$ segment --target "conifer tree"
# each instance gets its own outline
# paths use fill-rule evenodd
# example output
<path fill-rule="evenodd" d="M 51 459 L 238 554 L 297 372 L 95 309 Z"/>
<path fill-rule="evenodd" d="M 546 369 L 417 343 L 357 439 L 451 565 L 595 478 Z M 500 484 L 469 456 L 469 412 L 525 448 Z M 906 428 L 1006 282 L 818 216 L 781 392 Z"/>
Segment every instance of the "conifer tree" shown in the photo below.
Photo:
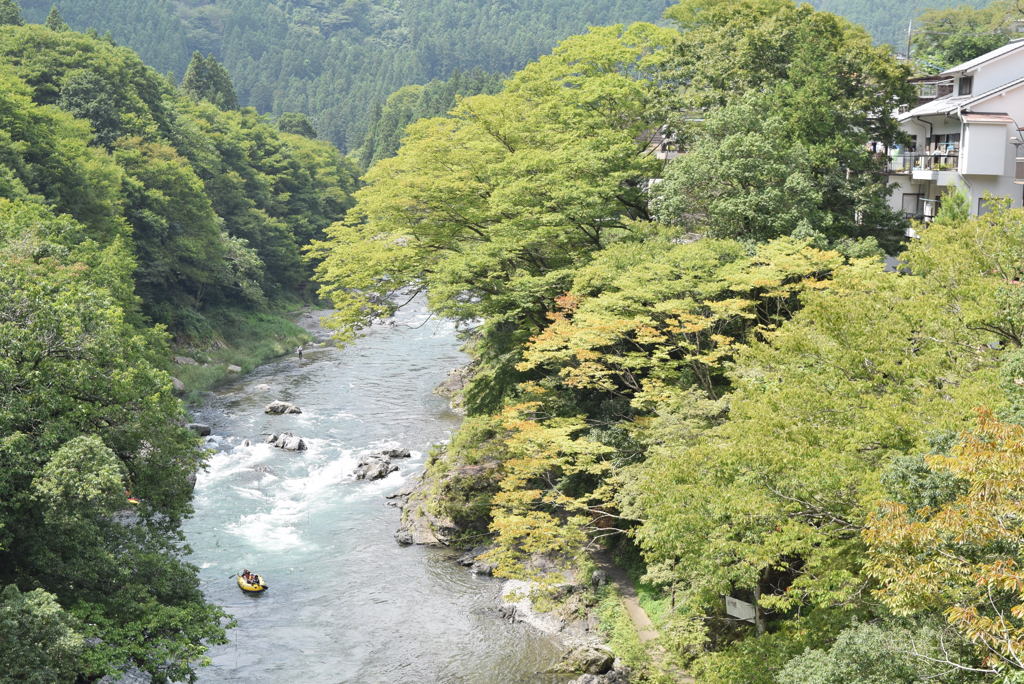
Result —
<path fill-rule="evenodd" d="M 0 0 L 0 26 L 7 25 L 13 25 L 20 26 L 24 24 L 24 20 L 21 13 L 21 8 L 15 0 Z"/>
<path fill-rule="evenodd" d="M 278 129 L 283 132 L 295 134 L 313 139 L 317 139 L 317 132 L 304 114 L 292 112 L 284 112 L 277 121 Z"/>
<path fill-rule="evenodd" d="M 185 93 L 198 100 L 205 99 L 223 110 L 231 110 L 238 109 L 238 100 L 230 76 L 225 68 L 211 55 L 204 57 L 197 50 L 193 55 L 189 65 L 184 74 L 181 86 Z"/>
<path fill-rule="evenodd" d="M 51 30 L 60 32 L 69 30 L 70 28 L 60 14 L 56 5 L 53 4 L 45 22 L 45 26 Z"/>

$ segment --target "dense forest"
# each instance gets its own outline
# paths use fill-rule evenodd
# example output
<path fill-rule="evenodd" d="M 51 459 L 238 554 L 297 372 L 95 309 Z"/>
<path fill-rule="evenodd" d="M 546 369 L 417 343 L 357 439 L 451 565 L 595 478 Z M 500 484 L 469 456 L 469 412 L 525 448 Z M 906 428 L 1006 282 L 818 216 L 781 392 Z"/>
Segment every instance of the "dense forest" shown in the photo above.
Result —
<path fill-rule="evenodd" d="M 181 91 L 125 48 L 104 39 L 71 31 L 55 11 L 44 25 L 25 25 L 15 2 L 0 0 L 0 464 L 0 682 L 90 681 L 137 666 L 158 681 L 190 681 L 208 646 L 222 642 L 229 618 L 200 594 L 195 568 L 181 560 L 185 547 L 179 525 L 191 511 L 192 483 L 205 458 L 168 375 L 171 339 L 200 346 L 221 345 L 225 327 L 266 316 L 275 303 L 308 296 L 310 268 L 300 248 L 345 214 L 355 182 L 354 167 L 329 143 L 294 132 L 283 132 L 251 109 L 220 109 L 234 97 L 225 70 L 213 61 L 196 56 Z"/>
<path fill-rule="evenodd" d="M 225 328 L 312 296 L 312 277 L 338 310 L 333 322 L 343 339 L 423 291 L 436 313 L 460 323 L 473 360 L 463 395 L 464 425 L 428 460 L 426 508 L 457 531 L 456 543 L 492 539 L 486 558 L 500 576 L 532 580 L 555 606 L 565 577 L 591 577 L 593 551 L 606 549 L 633 572 L 662 638 L 653 649 L 612 632 L 612 644 L 640 681 L 670 681 L 685 669 L 703 682 L 804 684 L 1019 681 L 1024 671 L 1024 575 L 1021 571 L 1024 474 L 1024 212 L 1001 207 L 971 219 L 963 196 L 952 192 L 921 239 L 904 245 L 905 218 L 887 209 L 885 177 L 869 143 L 897 143 L 893 106 L 912 100 L 911 69 L 868 32 L 844 19 L 789 0 L 680 0 L 661 22 L 595 27 L 548 48 L 586 23 L 659 16 L 668 2 L 596 2 L 573 14 L 553 0 L 515 4 L 222 1 L 27 3 L 29 24 L 14 0 L 0 2 L 0 682 L 92 681 L 137 667 L 158 682 L 194 680 L 208 647 L 225 641 L 232 618 L 203 598 L 180 525 L 191 512 L 193 478 L 206 459 L 168 374 L 172 345 L 222 345 Z M 1009 3 L 990 12 L 929 13 L 930 27 L 983 27 L 1002 42 Z M 931 60 L 948 64 L 987 47 L 938 30 L 915 44 Z M 844 3 L 843 12 L 902 18 L 908 6 Z M 583 581 L 579 607 L 591 609 L 612 591 Z M 751 624 L 727 614 L 726 595 L 754 605 Z M 366 175 L 319 134 L 358 149 Z M 122 44 L 145 43 L 156 70 Z M 881 257 L 901 251 L 902 269 L 886 271 Z"/>
<path fill-rule="evenodd" d="M 593 0 L 586 2 L 544 0 L 510 3 L 495 1 L 467 3 L 461 0 L 437 0 L 430 2 L 347 0 L 343 2 L 263 0 L 202 1 L 164 0 L 142 3 L 131 0 L 76 0 L 58 5 L 66 20 L 75 28 L 109 31 L 115 41 L 136 48 L 148 65 L 181 76 L 193 51 L 214 55 L 232 74 L 241 102 L 267 113 L 301 112 L 309 115 L 318 133 L 347 150 L 359 148 L 369 128 L 372 111 L 401 86 L 448 79 L 454 72 L 478 69 L 493 73 L 508 73 L 551 48 L 560 39 L 583 30 L 589 25 L 639 20 L 657 20 L 669 0 Z M 28 19 L 41 22 L 53 4 L 48 0 L 29 0 L 23 3 Z"/>
<path fill-rule="evenodd" d="M 593 25 L 658 20 L 670 0 L 531 0 L 524 2 L 433 0 L 429 2 L 349 0 L 328 1 L 240 0 L 158 0 L 142 3 L 131 0 L 76 0 L 57 4 L 71 27 L 81 30 L 92 27 L 139 52 L 148 65 L 180 78 L 193 51 L 212 55 L 225 64 L 234 79 L 241 102 L 265 113 L 303 112 L 309 116 L 317 132 L 348 152 L 361 147 L 374 122 L 373 111 L 402 86 L 449 79 L 455 71 L 481 70 L 505 75 L 550 49 L 559 40 Z M 810 4 L 865 25 L 877 40 L 904 47 L 908 23 L 926 9 L 987 4 L 982 0 L 915 0 L 911 3 L 900 0 L 816 0 Z M 52 5 L 51 0 L 27 0 L 23 3 L 29 20 L 42 22 Z"/>
<path fill-rule="evenodd" d="M 463 400 L 468 417 L 451 443 L 433 453 L 421 503 L 456 544 L 490 533 L 496 574 L 550 586 L 549 605 L 565 599 L 565 577 L 580 577 L 574 606 L 602 600 L 590 590 L 591 552 L 607 546 L 636 571 L 647 608 L 662 635 L 657 648 L 612 639 L 639 681 L 671 681 L 686 669 L 702 682 L 786 683 L 1018 681 L 1024 668 L 1021 556 L 1022 419 L 1022 212 L 1004 207 L 972 220 L 962 195 L 952 194 L 920 240 L 900 246 L 904 219 L 887 209 L 883 173 L 867 142 L 898 137 L 892 104 L 911 100 L 909 68 L 848 21 L 784 0 L 684 0 L 667 11 L 671 26 L 605 27 L 568 40 L 506 81 L 500 92 L 462 99 L 449 114 L 410 125 L 397 155 L 372 166 L 348 216 L 314 246 L 324 293 L 336 302 L 338 331 L 346 336 L 422 289 L 437 313 L 462 322 L 474 360 Z M 753 604 L 751 624 L 728 615 L 726 595 Z M 655 155 L 664 135 L 685 153 L 668 162 Z M 886 271 L 881 256 L 904 248 L 905 269 Z"/>

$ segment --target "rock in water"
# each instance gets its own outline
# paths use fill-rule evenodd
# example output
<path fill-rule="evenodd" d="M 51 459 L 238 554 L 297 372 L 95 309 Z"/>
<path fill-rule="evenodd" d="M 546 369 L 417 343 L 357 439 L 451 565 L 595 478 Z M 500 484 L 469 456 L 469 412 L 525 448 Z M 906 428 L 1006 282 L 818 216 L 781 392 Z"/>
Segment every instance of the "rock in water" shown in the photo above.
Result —
<path fill-rule="evenodd" d="M 199 436 L 204 437 L 208 436 L 212 434 L 212 430 L 210 426 L 205 424 L 194 423 L 187 424 L 187 428 L 193 431 Z"/>
<path fill-rule="evenodd" d="M 303 451 L 307 449 L 307 445 L 303 439 L 291 433 L 283 433 L 278 439 L 275 446 L 282 449 L 292 451 Z"/>
<path fill-rule="evenodd" d="M 485 546 L 479 546 L 464 554 L 456 559 L 459 564 L 469 568 L 475 574 L 480 574 L 489 576 L 493 574 L 496 566 L 488 561 L 482 560 L 478 557 L 491 549 L 491 547 Z"/>
<path fill-rule="evenodd" d="M 411 458 L 411 452 L 407 449 L 390 449 L 382 451 L 382 456 L 391 459 Z"/>
<path fill-rule="evenodd" d="M 398 470 L 398 466 L 391 464 L 387 459 L 376 457 L 371 457 L 361 460 L 354 472 L 356 479 L 361 480 L 378 480 L 387 477 L 389 474 Z"/>
<path fill-rule="evenodd" d="M 304 439 L 289 432 L 285 432 L 278 435 L 274 434 L 270 435 L 265 441 L 265 443 L 271 444 L 275 447 L 291 451 L 303 451 L 308 449 Z"/>
<path fill-rule="evenodd" d="M 302 410 L 293 404 L 281 401 L 274 401 L 265 407 L 265 413 L 272 415 L 295 414 L 301 414 Z"/>

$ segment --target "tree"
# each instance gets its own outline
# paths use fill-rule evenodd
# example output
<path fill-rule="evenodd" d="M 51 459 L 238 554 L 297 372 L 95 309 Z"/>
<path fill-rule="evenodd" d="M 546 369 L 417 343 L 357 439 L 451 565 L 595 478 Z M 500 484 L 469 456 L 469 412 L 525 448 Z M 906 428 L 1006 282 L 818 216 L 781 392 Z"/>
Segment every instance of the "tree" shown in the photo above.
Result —
<path fill-rule="evenodd" d="M 61 32 L 71 30 L 60 14 L 56 5 L 53 5 L 47 17 L 44 25 L 48 28 L 55 31 Z"/>
<path fill-rule="evenodd" d="M 317 133 L 306 116 L 300 113 L 290 112 L 285 112 L 279 118 L 277 124 L 279 129 L 283 132 L 294 134 L 313 139 L 317 138 Z"/>
<path fill-rule="evenodd" d="M 979 8 L 964 5 L 949 9 L 933 9 L 921 15 L 914 30 L 912 45 L 915 65 L 922 73 L 935 73 L 972 59 L 1003 45 L 1013 38 L 1012 22 L 1021 17 L 1019 6 L 1006 0 L 1001 0 Z"/>
<path fill-rule="evenodd" d="M 740 2 L 708 2 L 688 0 L 669 9 L 666 14 L 680 25 L 682 36 L 679 50 L 666 78 L 680 85 L 672 103 L 674 132 L 687 153 L 668 166 L 663 182 L 654 188 L 658 219 L 716 236 L 762 241 L 779 235 L 820 236 L 829 241 L 871 234 L 891 249 L 900 238 L 902 221 L 884 203 L 887 191 L 868 143 L 874 141 L 896 142 L 900 132 L 890 113 L 893 102 L 909 101 L 908 72 L 885 49 L 874 46 L 865 32 L 841 19 L 786 0 L 744 0 Z"/>
<path fill-rule="evenodd" d="M 14 584 L 4 586 L 0 596 L 0 623 L 5 627 L 0 632 L 0 682 L 9 683 L 50 684 L 54 682 L 73 681 L 80 671 L 82 654 L 85 644 L 76 620 L 63 610 L 54 596 L 41 589 L 22 594 Z"/>
<path fill-rule="evenodd" d="M 0 0 L 0 26 L 10 25 L 19 26 L 23 25 L 24 21 L 22 16 L 20 7 L 15 0 Z"/>
<path fill-rule="evenodd" d="M 198 51 L 193 53 L 192 59 L 183 76 L 181 87 L 185 93 L 198 100 L 206 100 L 224 110 L 238 109 L 238 101 L 230 76 L 225 68 L 211 55 L 204 58 Z"/>
<path fill-rule="evenodd" d="M 987 673 L 1024 670 L 1020 647 L 1024 640 L 1024 573 L 1020 567 L 1021 545 L 1022 493 L 1024 489 L 1024 427 L 1000 423 L 989 410 L 981 410 L 976 429 L 965 433 L 950 455 L 938 454 L 928 457 L 928 464 L 933 470 L 944 471 L 963 482 L 966 491 L 934 507 L 914 508 L 900 502 L 884 503 L 863 532 L 868 545 L 869 573 L 882 584 L 876 595 L 897 615 L 914 615 L 927 611 L 943 613 L 951 626 L 976 646 Z M 971 660 L 944 663 L 957 669 L 980 671 Z"/>
<path fill-rule="evenodd" d="M 0 329 L 0 457 L 5 465 L 0 478 L 0 585 L 36 586 L 53 595 L 70 617 L 64 620 L 67 636 L 52 647 L 61 650 L 75 638 L 68 628 L 88 640 L 73 664 L 53 663 L 93 679 L 117 671 L 130 662 L 159 678 L 188 679 L 209 644 L 223 642 L 222 610 L 204 602 L 194 568 L 181 561 L 180 521 L 192 510 L 189 478 L 203 462 L 194 436 L 183 426 L 181 405 L 172 394 L 169 376 L 156 367 L 168 353 L 163 332 L 135 327 L 114 292 L 131 286 L 131 257 L 118 240 L 104 248 L 83 238 L 87 230 L 67 217 L 56 217 L 39 203 L 0 201 Z M 126 488 L 141 500 L 132 525 L 117 514 L 126 507 Z"/>

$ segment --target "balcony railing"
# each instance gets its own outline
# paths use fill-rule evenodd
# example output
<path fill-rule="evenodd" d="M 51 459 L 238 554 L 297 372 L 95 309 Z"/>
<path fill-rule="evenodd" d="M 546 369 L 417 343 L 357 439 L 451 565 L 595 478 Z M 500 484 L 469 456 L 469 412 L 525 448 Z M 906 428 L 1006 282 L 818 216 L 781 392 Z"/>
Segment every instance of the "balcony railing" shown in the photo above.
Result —
<path fill-rule="evenodd" d="M 937 150 L 932 152 L 918 153 L 905 153 L 888 157 L 887 172 L 891 174 L 909 174 L 914 170 L 927 170 L 932 171 L 957 170 L 959 158 L 959 148 L 953 148 L 949 150 Z"/>

